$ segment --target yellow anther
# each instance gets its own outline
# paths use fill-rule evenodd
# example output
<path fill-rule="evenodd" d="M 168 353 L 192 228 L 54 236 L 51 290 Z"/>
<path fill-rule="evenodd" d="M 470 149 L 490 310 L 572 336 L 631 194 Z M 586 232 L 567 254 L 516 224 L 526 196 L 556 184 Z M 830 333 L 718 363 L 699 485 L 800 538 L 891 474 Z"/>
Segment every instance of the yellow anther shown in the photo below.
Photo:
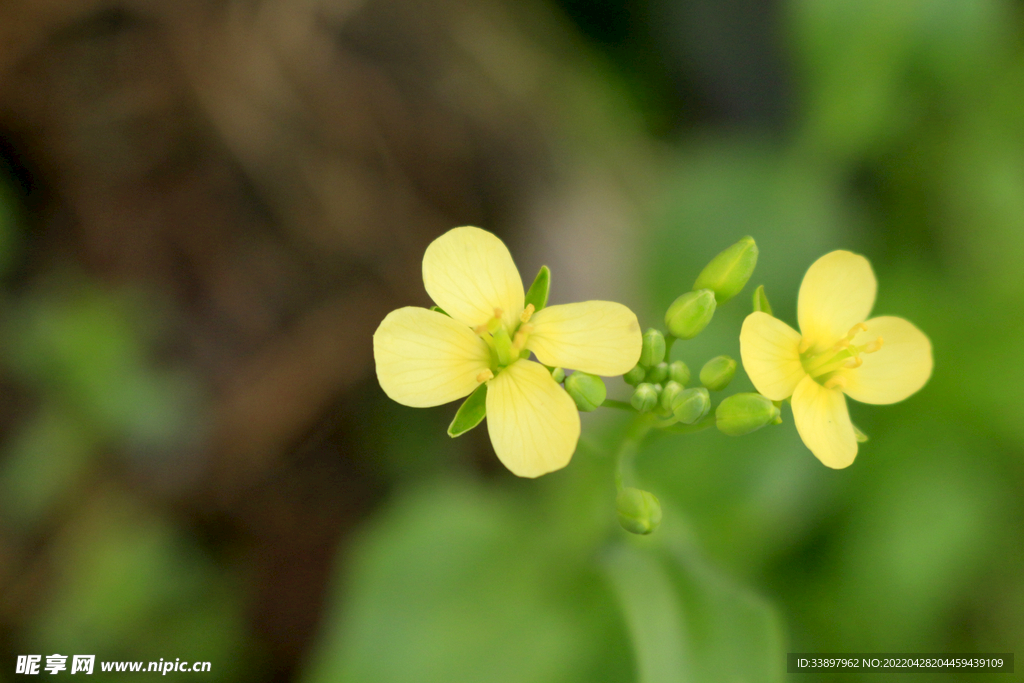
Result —
<path fill-rule="evenodd" d="M 809 350 L 813 346 L 813 342 L 806 337 L 802 339 L 798 349 L 798 353 L 802 354 Z"/>
<path fill-rule="evenodd" d="M 867 331 L 867 326 L 863 323 L 858 323 L 851 328 L 848 333 L 846 339 L 851 341 L 860 331 Z"/>
<path fill-rule="evenodd" d="M 533 332 L 534 326 L 530 324 L 525 324 L 520 327 L 520 332 L 528 335 Z"/>
<path fill-rule="evenodd" d="M 518 351 L 524 348 L 526 341 L 527 335 L 524 331 L 520 330 L 515 335 L 512 344 L 514 350 Z"/>
<path fill-rule="evenodd" d="M 878 337 L 876 340 L 866 345 L 863 350 L 863 353 L 868 354 L 873 353 L 878 351 L 883 347 L 884 341 L 882 337 Z"/>
<path fill-rule="evenodd" d="M 502 318 L 503 314 L 503 310 L 499 307 L 495 307 L 494 310 L 494 318 L 498 319 Z"/>
<path fill-rule="evenodd" d="M 858 356 L 857 357 L 851 358 L 844 362 L 843 366 L 847 368 L 855 368 L 859 367 L 863 364 L 863 360 Z"/>
<path fill-rule="evenodd" d="M 839 351 L 849 347 L 851 345 L 849 339 L 842 339 L 834 345 L 833 350 Z"/>
<path fill-rule="evenodd" d="M 847 383 L 846 378 L 840 375 L 836 375 L 824 383 L 824 388 L 829 389 L 845 389 Z"/>
<path fill-rule="evenodd" d="M 483 324 L 474 328 L 474 333 L 481 336 L 489 331 L 487 324 Z"/>
<path fill-rule="evenodd" d="M 531 303 L 526 306 L 520 317 L 521 323 L 527 323 L 530 319 L 535 311 L 535 306 Z"/>
<path fill-rule="evenodd" d="M 489 369 L 485 369 L 478 374 L 476 378 L 476 382 L 481 383 L 491 379 L 494 377 L 493 372 Z"/>

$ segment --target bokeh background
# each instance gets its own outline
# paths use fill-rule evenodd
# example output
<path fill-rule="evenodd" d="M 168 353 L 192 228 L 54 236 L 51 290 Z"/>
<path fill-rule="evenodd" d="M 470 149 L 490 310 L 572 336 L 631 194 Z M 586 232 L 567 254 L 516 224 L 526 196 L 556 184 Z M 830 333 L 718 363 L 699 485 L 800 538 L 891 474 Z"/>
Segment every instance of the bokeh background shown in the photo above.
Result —
<path fill-rule="evenodd" d="M 605 0 L 436 0 L 7 0 L 0 9 L 0 678 L 12 679 L 17 654 L 95 654 L 102 660 L 208 659 L 209 680 L 327 682 L 782 681 L 787 651 L 1013 652 L 1024 638 L 1024 9 L 1012 0 Z M 427 302 L 418 273 L 423 248 L 445 229 L 476 224 L 504 236 L 527 280 L 544 262 L 553 268 L 553 302 L 605 297 L 627 303 L 651 326 L 714 254 L 748 233 L 760 244 L 761 261 L 746 292 L 721 308 L 704 335 L 673 350 L 694 369 L 719 352 L 738 356 L 738 331 L 754 286 L 764 283 L 777 316 L 794 323 L 797 287 L 807 266 L 829 249 L 846 248 L 869 256 L 880 282 L 876 313 L 905 316 L 931 335 L 936 372 L 924 390 L 897 406 L 851 406 L 853 419 L 871 438 L 848 470 L 828 471 L 801 445 L 791 421 L 734 440 L 716 432 L 651 438 L 636 464 L 640 483 L 661 497 L 667 516 L 654 538 L 631 539 L 615 524 L 610 454 L 624 426 L 620 415 L 588 415 L 573 464 L 538 481 L 518 481 L 496 463 L 482 428 L 451 442 L 443 432 L 456 406 L 417 411 L 390 403 L 374 383 L 370 337 L 387 310 Z M 959 675 L 913 674 L 920 680 L 959 680 Z"/>

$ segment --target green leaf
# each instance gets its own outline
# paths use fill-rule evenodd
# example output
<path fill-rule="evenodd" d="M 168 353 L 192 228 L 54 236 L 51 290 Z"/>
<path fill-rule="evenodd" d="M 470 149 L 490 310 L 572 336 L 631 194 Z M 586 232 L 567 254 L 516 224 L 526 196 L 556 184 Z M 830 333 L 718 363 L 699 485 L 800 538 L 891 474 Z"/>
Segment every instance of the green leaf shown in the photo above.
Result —
<path fill-rule="evenodd" d="M 778 618 L 773 608 L 757 595 L 728 579 L 699 555 L 690 544 L 680 543 L 665 547 L 656 542 L 632 545 L 622 544 L 606 556 L 604 566 L 619 599 L 633 641 L 638 683 L 687 683 L 691 681 L 770 682 L 783 680 L 785 643 Z"/>
<path fill-rule="evenodd" d="M 545 307 L 548 300 L 550 284 L 550 269 L 546 266 L 542 266 L 525 296 L 525 305 L 533 304 L 535 311 L 539 311 Z"/>
<path fill-rule="evenodd" d="M 620 647 L 621 632 L 611 596 L 599 578 L 587 571 L 586 558 L 572 539 L 545 534 L 544 520 L 555 515 L 551 508 L 538 515 L 539 497 L 509 495 L 509 491 L 468 482 L 435 480 L 419 489 L 397 491 L 390 503 L 365 525 L 357 540 L 344 551 L 319 637 L 301 681 L 307 683 L 608 683 L 628 680 L 628 652 Z"/>
<path fill-rule="evenodd" d="M 486 416 L 486 401 L 487 387 L 486 383 L 482 383 L 461 405 L 448 429 L 449 436 L 455 438 L 476 427 Z"/>
<path fill-rule="evenodd" d="M 449 317 L 451 316 L 445 311 L 441 308 L 435 305 L 430 307 L 430 310 L 437 312 L 438 312 Z"/>
<path fill-rule="evenodd" d="M 692 656 L 689 651 L 685 620 L 674 586 L 663 565 L 654 555 L 624 544 L 613 549 L 605 558 L 605 570 L 620 601 L 628 629 L 632 637 L 637 670 L 637 683 L 683 683 L 694 680 L 690 667 Z"/>
<path fill-rule="evenodd" d="M 772 315 L 772 309 L 764 290 L 764 284 L 758 286 L 753 295 L 753 310 L 756 312 L 763 312 Z"/>

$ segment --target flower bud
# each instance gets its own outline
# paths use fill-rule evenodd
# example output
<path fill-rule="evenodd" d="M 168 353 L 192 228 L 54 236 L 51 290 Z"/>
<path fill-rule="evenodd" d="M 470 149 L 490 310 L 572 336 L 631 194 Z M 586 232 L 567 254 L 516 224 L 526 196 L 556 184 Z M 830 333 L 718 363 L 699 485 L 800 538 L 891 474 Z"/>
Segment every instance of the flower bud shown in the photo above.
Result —
<path fill-rule="evenodd" d="M 668 331 L 674 336 L 680 339 L 690 339 L 696 337 L 709 323 L 714 313 L 716 306 L 715 292 L 709 289 L 702 289 L 683 294 L 675 300 L 667 310 L 665 320 Z"/>
<path fill-rule="evenodd" d="M 654 384 L 662 383 L 668 378 L 668 364 L 662 361 L 648 370 L 645 377 L 645 381 Z"/>
<path fill-rule="evenodd" d="M 557 367 L 551 370 L 551 374 L 556 383 L 562 383 L 565 379 L 565 373 L 563 368 Z"/>
<path fill-rule="evenodd" d="M 643 382 L 646 374 L 646 369 L 642 366 L 638 364 L 624 375 L 623 376 L 624 381 L 634 387 Z"/>
<path fill-rule="evenodd" d="M 753 312 L 763 312 L 769 315 L 772 315 L 772 309 L 764 290 L 764 285 L 760 285 L 755 291 L 753 295 Z"/>
<path fill-rule="evenodd" d="M 695 282 L 693 289 L 713 289 L 718 304 L 722 304 L 733 297 L 741 291 L 753 273 L 758 257 L 758 248 L 753 238 L 747 236 L 717 255 L 702 271 Z"/>
<path fill-rule="evenodd" d="M 690 370 L 686 364 L 681 360 L 677 360 L 668 365 L 668 378 L 672 381 L 676 382 L 683 387 L 690 381 L 691 375 Z"/>
<path fill-rule="evenodd" d="M 667 412 L 672 412 L 671 404 L 674 397 L 683 390 L 683 386 L 674 381 L 668 381 L 660 393 L 659 404 L 662 409 Z"/>
<path fill-rule="evenodd" d="M 740 436 L 755 431 L 768 424 L 779 419 L 780 410 L 772 401 L 758 393 L 739 393 L 724 399 L 716 410 L 716 424 L 719 430 L 730 436 Z"/>
<path fill-rule="evenodd" d="M 579 371 L 575 371 L 565 379 L 565 389 L 576 404 L 579 411 L 588 412 L 595 410 L 603 403 L 606 397 L 606 388 L 602 379 L 597 376 Z"/>
<path fill-rule="evenodd" d="M 724 355 L 713 358 L 706 363 L 701 370 L 700 375 L 700 382 L 711 391 L 718 391 L 726 388 L 733 378 L 735 374 L 737 366 L 736 361 L 730 357 Z"/>
<path fill-rule="evenodd" d="M 635 534 L 644 535 L 652 533 L 660 523 L 662 516 L 661 506 L 656 496 L 649 492 L 632 487 L 627 487 L 618 492 L 616 499 L 617 514 L 620 524 L 625 530 Z"/>
<path fill-rule="evenodd" d="M 676 394 L 670 405 L 674 417 L 682 424 L 693 424 L 704 418 L 708 414 L 711 402 L 708 390 L 702 387 L 698 388 L 685 389 Z"/>
<path fill-rule="evenodd" d="M 639 364 L 645 367 L 650 368 L 662 362 L 664 359 L 666 348 L 665 340 L 663 335 L 658 329 L 650 328 L 642 335 L 642 347 L 639 362 Z"/>
<path fill-rule="evenodd" d="M 648 412 L 656 406 L 658 402 L 658 393 L 653 384 L 647 383 L 640 383 L 636 388 L 631 398 L 630 403 L 638 412 L 643 413 Z"/>

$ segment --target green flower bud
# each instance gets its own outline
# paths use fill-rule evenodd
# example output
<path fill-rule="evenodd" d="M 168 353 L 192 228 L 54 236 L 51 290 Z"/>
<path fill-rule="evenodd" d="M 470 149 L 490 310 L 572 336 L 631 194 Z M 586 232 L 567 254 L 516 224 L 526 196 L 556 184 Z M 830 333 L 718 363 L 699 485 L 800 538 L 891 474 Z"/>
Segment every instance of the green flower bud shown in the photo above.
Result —
<path fill-rule="evenodd" d="M 716 424 L 719 430 L 730 436 L 740 436 L 757 430 L 766 425 L 779 419 L 780 415 L 780 410 L 772 401 L 758 393 L 739 393 L 724 399 L 716 410 Z"/>
<path fill-rule="evenodd" d="M 664 336 L 658 329 L 650 328 L 642 335 L 642 347 L 639 362 L 639 364 L 645 367 L 650 368 L 662 362 L 664 359 L 666 348 Z"/>
<path fill-rule="evenodd" d="M 683 386 L 674 381 L 668 381 L 660 393 L 659 404 L 661 408 L 667 412 L 671 412 L 672 399 L 680 392 L 683 390 Z"/>
<path fill-rule="evenodd" d="M 598 376 L 575 370 L 565 381 L 565 389 L 572 398 L 581 412 L 589 412 L 597 409 L 604 401 L 606 397 L 606 388 L 602 379 Z"/>
<path fill-rule="evenodd" d="M 624 381 L 634 387 L 643 382 L 646 374 L 646 369 L 642 366 L 638 364 L 624 375 L 623 376 Z"/>
<path fill-rule="evenodd" d="M 760 285 L 755 291 L 753 295 L 753 312 L 763 312 L 769 315 L 772 315 L 772 309 L 764 290 L 764 285 Z"/>
<path fill-rule="evenodd" d="M 553 368 L 551 371 L 552 378 L 558 383 L 562 383 L 565 379 L 565 373 L 563 368 Z"/>
<path fill-rule="evenodd" d="M 736 361 L 730 357 L 722 355 L 709 360 L 702 368 L 700 374 L 700 382 L 711 391 L 718 391 L 726 388 L 733 378 L 735 374 L 737 366 Z"/>
<path fill-rule="evenodd" d="M 668 364 L 662 361 L 648 370 L 645 377 L 645 381 L 654 384 L 662 383 L 668 378 Z"/>
<path fill-rule="evenodd" d="M 631 398 L 630 403 L 638 412 L 643 413 L 648 412 L 654 408 L 658 402 L 658 392 L 652 384 L 648 383 L 640 383 L 636 388 Z"/>
<path fill-rule="evenodd" d="M 690 369 L 688 367 L 683 361 L 677 360 L 668 365 L 668 376 L 670 380 L 679 383 L 683 388 L 690 381 L 691 375 Z"/>
<path fill-rule="evenodd" d="M 758 248 L 753 238 L 747 236 L 717 255 L 702 271 L 695 282 L 693 289 L 713 289 L 718 304 L 722 304 L 733 297 L 741 291 L 753 273 L 758 257 Z"/>
<path fill-rule="evenodd" d="M 674 417 L 682 424 L 693 424 L 704 418 L 708 414 L 711 403 L 709 393 L 705 387 L 682 390 L 673 398 L 670 405 Z"/>
<path fill-rule="evenodd" d="M 716 306 L 715 293 L 709 289 L 702 289 L 684 294 L 677 298 L 667 310 L 665 320 L 668 331 L 678 339 L 690 339 L 696 337 L 707 325 L 713 316 Z"/>
<path fill-rule="evenodd" d="M 644 535 L 652 533 L 660 523 L 662 516 L 662 512 L 659 500 L 650 492 L 628 486 L 617 493 L 616 500 L 617 513 L 620 524 L 625 530 L 635 534 Z"/>

